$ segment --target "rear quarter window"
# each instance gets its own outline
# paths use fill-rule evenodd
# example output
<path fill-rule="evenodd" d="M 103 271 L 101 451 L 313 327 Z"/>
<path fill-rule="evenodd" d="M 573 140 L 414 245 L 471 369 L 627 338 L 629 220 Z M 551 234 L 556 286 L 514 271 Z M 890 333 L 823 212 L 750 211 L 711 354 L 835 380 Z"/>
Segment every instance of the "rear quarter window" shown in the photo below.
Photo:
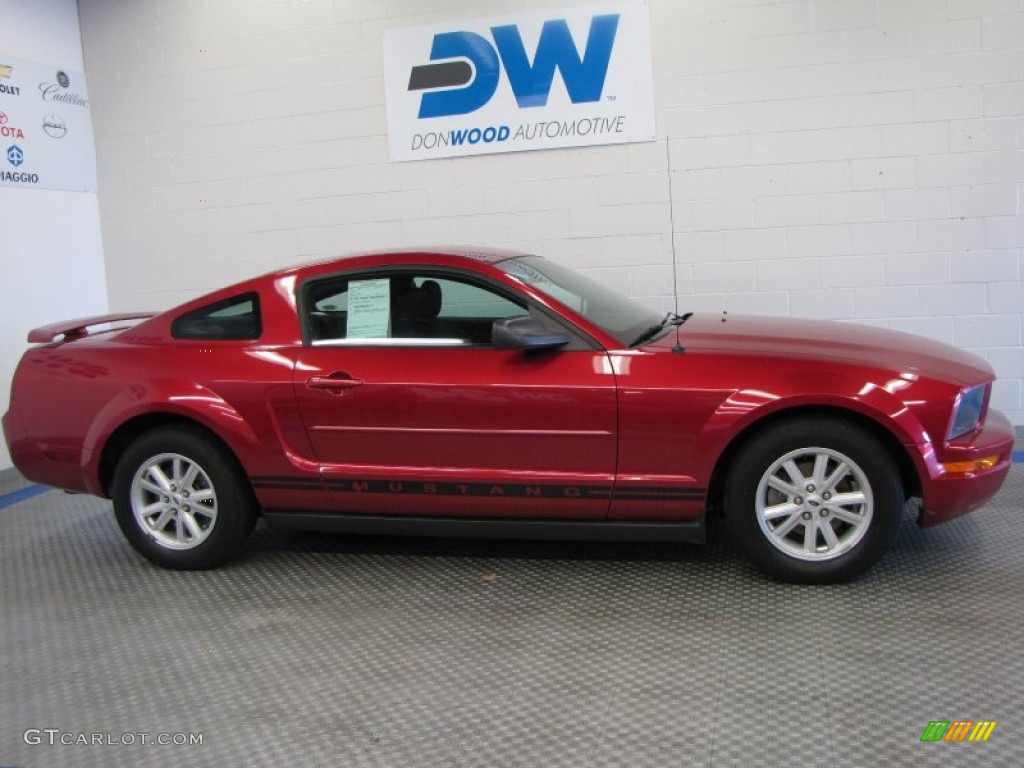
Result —
<path fill-rule="evenodd" d="M 218 301 L 201 307 L 174 318 L 171 327 L 172 338 L 181 339 L 210 340 L 254 340 L 260 338 L 262 331 L 259 298 L 258 293 L 250 292 Z"/>

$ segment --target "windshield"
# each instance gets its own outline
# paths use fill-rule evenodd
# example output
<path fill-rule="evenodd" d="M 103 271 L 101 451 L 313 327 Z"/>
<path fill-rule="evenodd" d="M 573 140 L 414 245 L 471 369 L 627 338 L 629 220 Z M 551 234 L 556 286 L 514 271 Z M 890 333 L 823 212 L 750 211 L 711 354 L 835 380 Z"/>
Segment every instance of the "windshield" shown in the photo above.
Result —
<path fill-rule="evenodd" d="M 589 321 L 617 339 L 624 346 L 628 346 L 647 329 L 661 322 L 662 316 L 638 303 L 604 287 L 580 274 L 537 256 L 526 256 L 503 261 L 496 265 L 509 274 L 530 285 L 574 310 Z"/>

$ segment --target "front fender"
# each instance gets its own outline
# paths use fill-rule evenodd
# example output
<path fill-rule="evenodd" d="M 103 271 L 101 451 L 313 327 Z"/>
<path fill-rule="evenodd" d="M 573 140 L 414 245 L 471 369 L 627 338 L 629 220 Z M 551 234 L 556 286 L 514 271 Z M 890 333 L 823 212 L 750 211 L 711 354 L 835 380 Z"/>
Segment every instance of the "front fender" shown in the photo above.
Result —
<path fill-rule="evenodd" d="M 864 378 L 829 376 L 829 391 L 821 392 L 822 382 L 814 382 L 819 391 L 812 393 L 782 394 L 786 392 L 799 392 L 798 388 L 791 385 L 773 387 L 774 391 L 763 389 L 741 389 L 730 394 L 707 419 L 697 444 L 699 454 L 713 458 L 708 469 L 717 466 L 722 456 L 736 439 L 760 422 L 787 412 L 811 409 L 827 409 L 852 413 L 869 420 L 890 434 L 903 446 L 925 445 L 933 440 L 925 423 L 903 401 L 910 396 L 906 390 L 914 384 L 901 379 L 866 384 Z M 925 472 L 920 451 L 910 450 L 910 455 L 918 472 Z"/>
<path fill-rule="evenodd" d="M 840 409 L 854 412 L 870 419 L 891 433 L 904 445 L 915 445 L 930 441 L 927 431 L 902 401 L 887 393 L 883 394 L 877 389 L 866 397 L 847 396 L 831 393 L 823 394 L 783 396 L 769 400 L 763 398 L 763 393 L 741 390 L 730 396 L 714 413 L 708 423 L 707 434 L 712 435 L 720 433 L 727 435 L 727 441 L 744 431 L 755 423 L 775 414 L 795 409 L 815 407 Z M 742 410 L 736 407 L 742 403 Z"/>

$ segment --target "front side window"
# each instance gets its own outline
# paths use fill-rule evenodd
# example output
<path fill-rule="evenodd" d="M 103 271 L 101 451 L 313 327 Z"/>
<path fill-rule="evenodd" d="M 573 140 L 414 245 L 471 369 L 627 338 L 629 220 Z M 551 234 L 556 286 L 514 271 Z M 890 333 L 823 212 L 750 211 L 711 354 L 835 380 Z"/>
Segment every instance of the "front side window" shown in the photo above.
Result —
<path fill-rule="evenodd" d="M 325 280 L 310 287 L 307 295 L 308 327 L 313 345 L 369 345 L 476 346 L 490 345 L 493 321 L 530 314 L 526 305 L 473 282 L 452 277 L 410 273 L 396 275 L 375 275 Z"/>
<path fill-rule="evenodd" d="M 661 317 L 644 306 L 604 287 L 583 275 L 538 256 L 526 256 L 509 259 L 501 262 L 497 265 L 510 275 L 539 290 L 573 310 L 615 338 L 624 346 L 628 346 L 646 329 L 660 322 Z"/>
<path fill-rule="evenodd" d="M 212 303 L 186 313 L 175 318 L 171 326 L 171 335 L 177 339 L 212 340 L 254 340 L 259 338 L 262 332 L 262 326 L 258 293 L 250 292 Z"/>

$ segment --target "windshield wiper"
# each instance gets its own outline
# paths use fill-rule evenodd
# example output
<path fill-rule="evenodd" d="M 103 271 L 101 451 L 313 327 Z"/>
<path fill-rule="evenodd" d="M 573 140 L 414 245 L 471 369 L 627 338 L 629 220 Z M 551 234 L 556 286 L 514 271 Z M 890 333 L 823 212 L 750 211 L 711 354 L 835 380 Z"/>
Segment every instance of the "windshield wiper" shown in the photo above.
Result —
<path fill-rule="evenodd" d="M 639 335 L 629 346 L 635 347 L 651 339 L 665 327 L 673 315 L 671 311 L 658 323 L 650 326 Z"/>
<path fill-rule="evenodd" d="M 658 323 L 649 327 L 636 338 L 630 345 L 630 347 L 636 347 L 652 339 L 667 326 L 669 325 L 678 327 L 685 323 L 693 314 L 693 312 L 687 312 L 681 315 L 669 311 L 662 320 Z"/>

